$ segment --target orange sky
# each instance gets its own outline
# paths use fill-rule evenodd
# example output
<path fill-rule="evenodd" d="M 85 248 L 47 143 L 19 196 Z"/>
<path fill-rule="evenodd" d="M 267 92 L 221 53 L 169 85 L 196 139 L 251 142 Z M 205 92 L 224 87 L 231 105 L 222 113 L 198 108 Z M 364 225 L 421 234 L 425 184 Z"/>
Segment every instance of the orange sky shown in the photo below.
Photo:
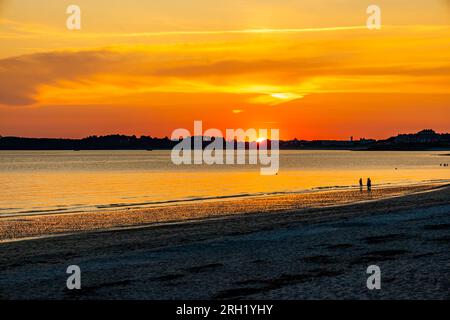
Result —
<path fill-rule="evenodd" d="M 347 139 L 351 136 L 380 138 L 427 128 L 450 132 L 450 5 L 448 1 L 406 1 L 379 1 L 384 24 L 381 30 L 369 30 L 365 28 L 367 2 L 363 1 L 319 1 L 231 0 L 214 2 L 203 0 L 181 1 L 177 0 L 157 1 L 144 4 L 136 1 L 77 1 L 82 10 L 82 31 L 65 30 L 65 9 L 70 2 L 50 0 L 39 2 L 28 0 L 0 1 L 0 135 L 43 137 L 81 137 L 89 135 L 119 133 L 140 135 L 169 136 L 174 129 L 182 127 L 192 129 L 194 120 L 203 120 L 205 128 L 278 128 L 282 138 L 321 139 L 328 138 Z"/>

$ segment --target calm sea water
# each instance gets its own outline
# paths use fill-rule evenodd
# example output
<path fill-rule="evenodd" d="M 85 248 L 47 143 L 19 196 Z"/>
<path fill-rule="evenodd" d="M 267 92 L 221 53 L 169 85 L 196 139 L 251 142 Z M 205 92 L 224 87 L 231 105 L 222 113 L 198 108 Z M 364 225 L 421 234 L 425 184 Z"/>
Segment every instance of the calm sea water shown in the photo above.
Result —
<path fill-rule="evenodd" d="M 450 167 L 440 167 L 441 163 L 450 162 L 450 157 L 441 156 L 442 152 L 362 152 L 340 151 L 280 151 L 280 170 L 278 176 L 260 176 L 259 166 L 185 166 L 174 166 L 170 160 L 170 151 L 15 151 L 0 151 L 0 215 L 38 214 L 52 212 L 58 213 L 156 205 L 181 201 L 198 201 L 232 197 L 305 191 L 321 188 L 347 188 L 357 186 L 359 178 L 371 177 L 375 185 L 413 184 L 434 181 L 450 181 Z"/>

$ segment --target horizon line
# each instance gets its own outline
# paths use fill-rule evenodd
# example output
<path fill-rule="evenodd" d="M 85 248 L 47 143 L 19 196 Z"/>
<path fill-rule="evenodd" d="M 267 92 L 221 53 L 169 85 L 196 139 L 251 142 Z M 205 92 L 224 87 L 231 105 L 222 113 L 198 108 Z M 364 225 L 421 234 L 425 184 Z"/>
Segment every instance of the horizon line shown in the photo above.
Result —
<path fill-rule="evenodd" d="M 32 139 L 64 140 L 81 140 L 94 137 L 98 138 L 115 136 L 134 137 L 138 139 L 143 137 L 162 140 L 167 139 L 171 141 L 176 141 L 178 140 L 173 140 L 168 136 L 160 137 L 149 135 L 124 134 L 118 133 L 112 133 L 110 134 L 105 134 L 99 135 L 93 134 L 78 138 L 70 137 L 34 137 L 18 136 L 10 135 L 4 136 L 0 134 L 0 139 L 7 138 Z M 371 140 L 380 141 L 388 139 L 396 136 L 394 135 L 390 136 L 386 138 L 378 138 L 380 139 L 360 137 L 357 139 L 351 140 L 355 137 L 351 135 L 348 137 L 351 139 L 312 139 L 308 140 L 295 137 L 290 139 L 283 139 L 273 140 L 269 138 L 265 139 L 268 141 L 292 141 L 296 140 L 301 141 L 350 141 Z M 423 129 L 413 133 L 397 133 L 397 136 L 401 135 L 414 135 L 427 130 L 432 130 L 435 134 L 440 135 L 446 135 L 450 134 L 450 132 L 438 132 L 433 129 Z M 202 136 L 190 136 L 185 138 L 193 138 L 197 137 L 208 138 L 221 138 L 225 139 L 227 137 L 221 136 L 216 136 L 218 137 L 201 135 Z M 252 142 L 258 142 L 256 141 L 249 141 Z"/>

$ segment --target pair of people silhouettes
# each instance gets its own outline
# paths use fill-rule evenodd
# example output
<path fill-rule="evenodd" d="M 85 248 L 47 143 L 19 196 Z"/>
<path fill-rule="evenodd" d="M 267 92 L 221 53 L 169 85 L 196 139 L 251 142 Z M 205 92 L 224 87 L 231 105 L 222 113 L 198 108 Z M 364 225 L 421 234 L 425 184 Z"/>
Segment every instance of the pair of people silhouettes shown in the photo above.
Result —
<path fill-rule="evenodd" d="M 372 182 L 371 178 L 368 178 L 367 181 L 367 190 L 370 192 L 372 189 Z M 363 180 L 361 177 L 359 181 L 360 188 L 361 192 L 363 188 Z"/>

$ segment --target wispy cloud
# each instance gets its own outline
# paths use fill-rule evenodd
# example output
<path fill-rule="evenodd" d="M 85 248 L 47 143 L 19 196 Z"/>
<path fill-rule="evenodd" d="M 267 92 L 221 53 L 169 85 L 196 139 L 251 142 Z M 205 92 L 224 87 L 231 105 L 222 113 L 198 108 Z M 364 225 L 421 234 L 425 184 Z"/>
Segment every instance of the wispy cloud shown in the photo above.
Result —
<path fill-rule="evenodd" d="M 69 104 L 78 103 L 99 104 L 123 100 L 129 103 L 142 104 L 152 101 L 152 96 L 162 93 L 222 94 L 245 95 L 249 103 L 273 105 L 280 104 L 319 92 L 421 92 L 450 93 L 450 65 L 442 46 L 448 46 L 447 38 L 450 28 L 439 33 L 429 32 L 428 36 L 418 40 L 414 33 L 384 34 L 371 38 L 363 37 L 358 33 L 347 39 L 329 36 L 316 38 L 288 37 L 279 38 L 277 34 L 271 34 L 261 43 L 257 37 L 246 41 L 180 43 L 159 45 L 120 46 L 98 49 L 56 51 L 18 56 L 0 60 L 0 104 L 14 106 L 40 104 Z M 423 47 L 429 48 L 425 54 Z"/>
<path fill-rule="evenodd" d="M 175 30 L 147 32 L 75 32 L 69 33 L 65 30 L 56 29 L 41 25 L 35 25 L 25 24 L 3 19 L 0 22 L 4 29 L 0 32 L 0 38 L 7 39 L 17 38 L 30 39 L 44 36 L 54 38 L 77 38 L 88 39 L 92 38 L 99 39 L 115 39 L 161 37 L 168 36 L 212 36 L 258 34 L 282 34 L 305 33 L 328 32 L 332 32 L 356 30 L 364 30 L 367 26 L 338 26 L 326 27 L 304 28 L 262 28 L 240 29 L 218 30 Z"/>

